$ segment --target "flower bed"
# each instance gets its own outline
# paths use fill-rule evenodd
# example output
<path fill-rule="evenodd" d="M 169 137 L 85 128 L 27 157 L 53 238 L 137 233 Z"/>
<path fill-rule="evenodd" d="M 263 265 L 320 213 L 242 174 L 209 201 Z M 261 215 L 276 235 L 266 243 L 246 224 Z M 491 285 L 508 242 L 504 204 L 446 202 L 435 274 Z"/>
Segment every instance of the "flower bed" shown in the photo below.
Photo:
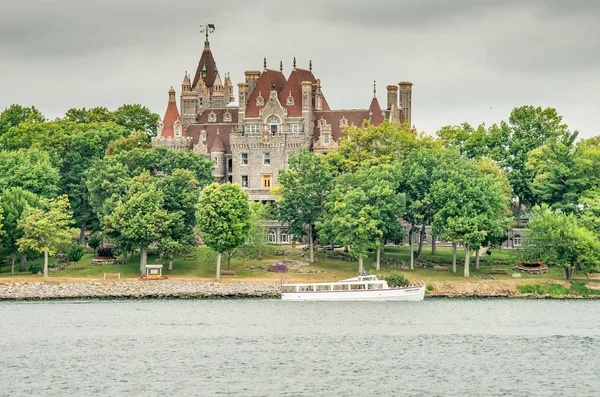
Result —
<path fill-rule="evenodd" d="M 157 275 L 153 276 L 144 276 L 140 277 L 140 280 L 144 281 L 161 280 L 165 280 L 169 277 L 165 276 L 160 276 Z"/>
<path fill-rule="evenodd" d="M 118 258 L 114 257 L 95 257 L 91 262 L 92 265 L 102 265 L 113 264 L 118 263 Z"/>
<path fill-rule="evenodd" d="M 549 270 L 547 264 L 540 262 L 518 262 L 513 265 L 513 270 L 530 274 L 546 274 Z"/>
<path fill-rule="evenodd" d="M 286 272 L 288 271 L 288 267 L 286 264 L 280 263 L 276 263 L 278 264 L 271 265 L 268 267 L 268 271 L 273 272 Z"/>

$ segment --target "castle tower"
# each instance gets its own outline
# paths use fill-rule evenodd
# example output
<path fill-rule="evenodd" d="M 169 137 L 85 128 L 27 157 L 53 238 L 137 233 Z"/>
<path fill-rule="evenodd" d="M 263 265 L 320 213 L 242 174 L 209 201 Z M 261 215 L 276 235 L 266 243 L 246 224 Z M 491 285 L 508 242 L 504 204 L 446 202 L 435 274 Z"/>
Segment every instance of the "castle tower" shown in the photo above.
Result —
<path fill-rule="evenodd" d="M 235 101 L 235 98 L 233 92 L 233 85 L 228 72 L 227 72 L 224 83 L 224 87 L 226 103 L 230 103 Z"/>
<path fill-rule="evenodd" d="M 312 117 L 312 82 L 308 81 L 301 81 L 302 97 L 302 113 L 304 125 L 304 132 L 310 134 L 312 130 L 312 125 L 313 121 L 311 115 Z"/>
<path fill-rule="evenodd" d="M 213 87 L 212 98 L 212 108 L 222 108 L 226 106 L 226 101 L 224 89 L 224 86 L 221 79 L 219 74 L 217 73 L 214 83 Z"/>
<path fill-rule="evenodd" d="M 243 131 L 244 125 L 244 121 L 246 110 L 246 106 L 248 99 L 249 94 L 248 89 L 248 83 L 238 83 L 238 94 L 239 100 L 238 107 L 239 105 L 238 112 L 238 131 Z"/>
<path fill-rule="evenodd" d="M 187 128 L 190 123 L 194 122 L 198 113 L 198 98 L 197 94 L 192 89 L 190 79 L 186 71 L 182 84 L 182 89 L 180 97 L 180 106 L 183 125 Z"/>
<path fill-rule="evenodd" d="M 411 116 L 412 94 L 412 88 L 413 84 L 410 82 L 399 82 L 400 96 L 400 104 L 401 108 L 404 113 L 405 119 L 407 122 L 409 127 L 411 127 Z"/>
<path fill-rule="evenodd" d="M 225 176 L 225 147 L 221 135 L 218 129 L 211 150 L 211 157 L 215 164 L 213 171 L 213 176 L 216 182 L 220 182 Z"/>
<path fill-rule="evenodd" d="M 317 84 L 315 94 L 315 110 L 319 111 L 323 110 L 323 95 L 321 89 L 321 84 L 320 79 L 317 79 Z"/>

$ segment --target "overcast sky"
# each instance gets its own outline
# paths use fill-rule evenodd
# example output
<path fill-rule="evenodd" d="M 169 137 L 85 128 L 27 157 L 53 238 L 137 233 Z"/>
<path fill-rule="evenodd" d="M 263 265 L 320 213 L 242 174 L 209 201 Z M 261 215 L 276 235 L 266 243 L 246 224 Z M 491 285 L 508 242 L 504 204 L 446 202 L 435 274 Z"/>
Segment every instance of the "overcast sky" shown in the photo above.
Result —
<path fill-rule="evenodd" d="M 284 75 L 289 76 L 294 55 L 300 67 L 307 67 L 310 59 L 313 63 L 313 73 L 321 80 L 324 93 L 332 109 L 367 108 L 371 100 L 373 79 L 377 79 L 378 97 L 383 107 L 386 102 L 385 86 L 407 80 L 413 82 L 413 122 L 419 130 L 433 133 L 442 126 L 464 122 L 489 124 L 507 118 L 512 108 L 523 105 L 555 107 L 569 126 L 585 137 L 600 135 L 600 0 L 308 0 L 292 2 L 269 0 L 251 2 L 242 0 L 0 0 L 0 111 L 13 103 L 34 105 L 50 118 L 62 116 L 68 108 L 103 106 L 113 109 L 124 103 L 142 103 L 162 116 L 166 108 L 168 90 L 172 84 L 179 94 L 184 72 L 194 73 L 203 47 L 204 36 L 199 33 L 199 24 L 214 23 L 217 29 L 211 37 L 211 47 L 220 72 L 229 72 L 235 85 L 243 80 L 245 70 L 260 70 L 266 56 L 269 68 L 278 68 L 280 59 L 284 64 Z"/>

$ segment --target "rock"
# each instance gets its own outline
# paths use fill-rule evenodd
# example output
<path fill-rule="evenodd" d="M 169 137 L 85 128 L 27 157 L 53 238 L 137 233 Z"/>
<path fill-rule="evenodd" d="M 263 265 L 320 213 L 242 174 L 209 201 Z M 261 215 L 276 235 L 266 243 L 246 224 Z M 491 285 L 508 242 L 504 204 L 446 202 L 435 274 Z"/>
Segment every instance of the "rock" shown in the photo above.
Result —
<path fill-rule="evenodd" d="M 519 273 L 513 273 L 512 276 L 514 278 L 519 278 L 523 276 Z"/>

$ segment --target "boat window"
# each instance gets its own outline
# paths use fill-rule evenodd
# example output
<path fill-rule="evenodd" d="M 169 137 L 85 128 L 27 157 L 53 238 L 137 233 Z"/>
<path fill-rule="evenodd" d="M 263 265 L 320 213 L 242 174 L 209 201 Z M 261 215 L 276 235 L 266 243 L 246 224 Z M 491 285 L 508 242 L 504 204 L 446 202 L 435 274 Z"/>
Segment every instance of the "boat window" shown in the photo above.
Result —
<path fill-rule="evenodd" d="M 348 290 L 348 285 L 346 284 L 340 284 L 336 285 L 333 285 L 333 290 Z"/>
<path fill-rule="evenodd" d="M 352 290 L 360 290 L 365 289 L 365 284 L 352 284 L 351 287 Z"/>
<path fill-rule="evenodd" d="M 317 291 L 327 291 L 331 290 L 331 285 L 317 285 L 316 288 Z"/>
<path fill-rule="evenodd" d="M 294 286 L 283 286 L 282 288 L 282 292 L 294 292 L 296 291 L 296 287 Z"/>

